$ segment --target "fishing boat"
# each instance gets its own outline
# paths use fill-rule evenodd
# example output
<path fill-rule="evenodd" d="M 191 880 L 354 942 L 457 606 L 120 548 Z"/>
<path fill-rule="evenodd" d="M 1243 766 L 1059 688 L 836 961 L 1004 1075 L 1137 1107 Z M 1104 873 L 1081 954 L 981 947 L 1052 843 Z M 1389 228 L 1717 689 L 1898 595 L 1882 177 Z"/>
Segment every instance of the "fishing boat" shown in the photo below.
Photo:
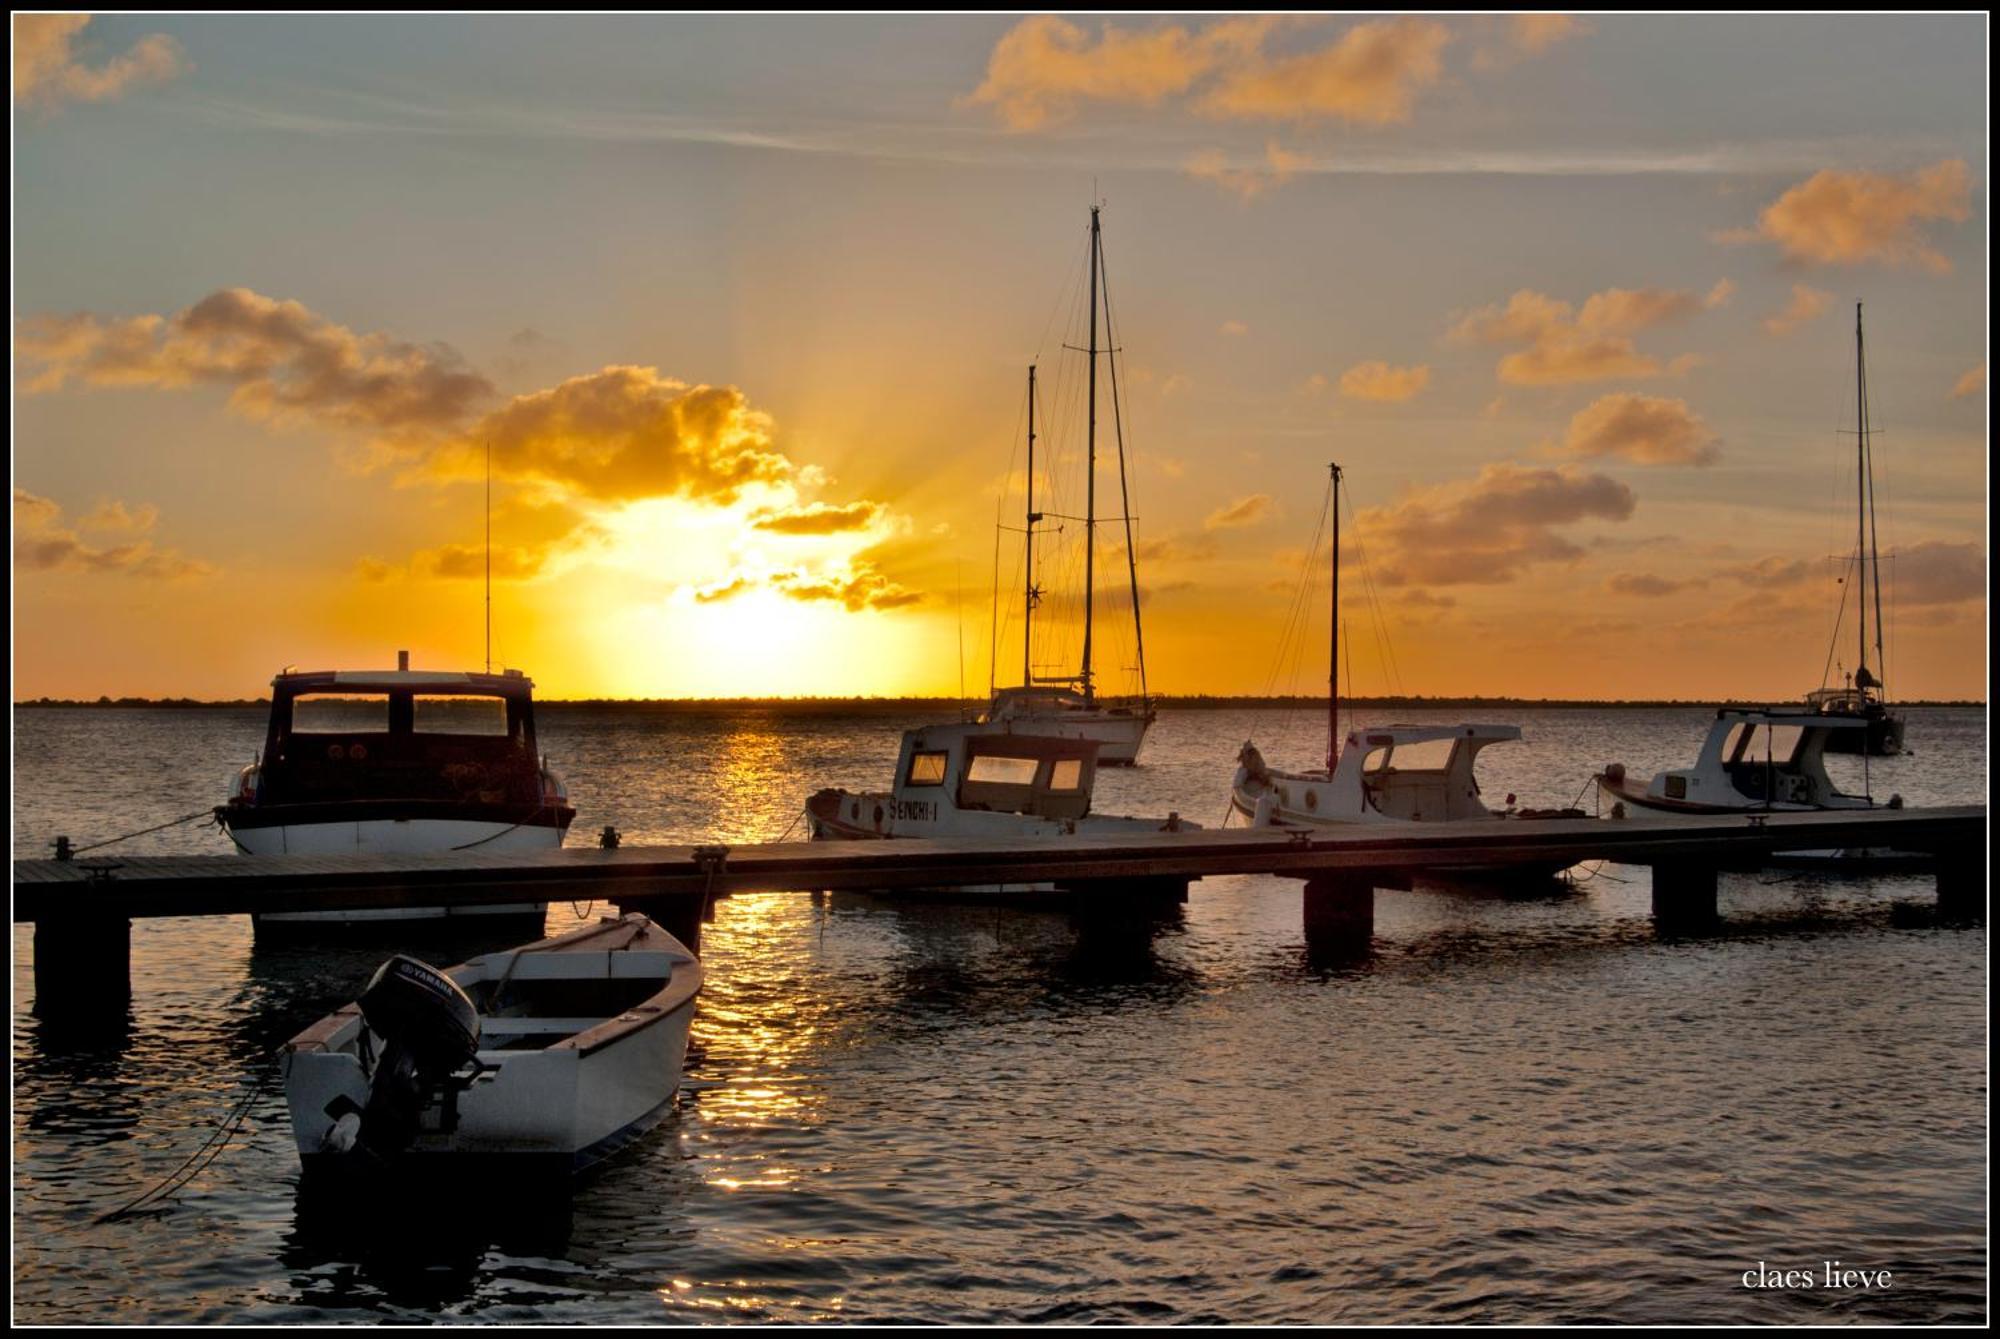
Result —
<path fill-rule="evenodd" d="M 1823 714 L 1812 710 L 1723 708 L 1717 712 L 1693 766 L 1659 772 L 1641 787 L 1620 763 L 1606 764 L 1596 779 L 1611 798 L 1643 809 L 1682 814 L 1705 814 L 1873 808 L 1870 796 L 1842 793 L 1826 771 L 1824 757 L 1837 736 L 1857 734 L 1868 727 L 1859 717 Z"/>
<path fill-rule="evenodd" d="M 384 962 L 359 998 L 287 1042 L 283 1057 L 285 1090 L 296 1145 L 307 1175 L 389 1172 L 395 1180 L 442 1173 L 561 1178 L 587 1172 L 649 1131 L 665 1116 L 681 1079 L 694 1005 L 703 980 L 702 964 L 680 942 L 640 914 L 629 914 L 511 950 L 483 955 L 443 971 L 400 953 Z"/>
<path fill-rule="evenodd" d="M 1171 813 L 1164 819 L 1097 815 L 1090 808 L 1100 746 L 1090 738 L 1016 733 L 978 722 L 929 726 L 904 732 L 893 787 L 887 792 L 855 792 L 834 788 L 822 789 L 807 800 L 806 815 L 812 840 L 869 840 L 918 837 L 1051 838 L 1197 830 L 1200 826 Z M 1058 892 L 1052 883 L 953 888 L 952 893 L 986 896 Z"/>
<path fill-rule="evenodd" d="M 1092 206 L 1090 223 L 1088 344 L 1079 351 L 1088 355 L 1081 662 L 1073 673 L 1038 673 L 1034 655 L 1035 616 L 1044 592 L 1037 575 L 1035 538 L 1069 518 L 1048 515 L 1037 509 L 1036 482 L 1037 398 L 1036 367 L 1028 367 L 1026 490 L 1024 515 L 1022 677 L 1020 686 L 996 688 L 981 722 L 1017 733 L 1092 740 L 1099 745 L 1098 762 L 1107 765 L 1135 765 L 1147 732 L 1157 717 L 1148 692 L 1122 418 L 1118 393 L 1116 340 L 1111 336 L 1111 309 L 1104 275 L 1100 208 Z M 1097 449 L 1098 371 L 1100 356 L 1106 360 L 1113 407 L 1130 605 L 1132 612 L 1138 695 L 1131 698 L 1106 697 L 1099 692 L 1095 639 L 1098 453 Z M 1104 321 L 1105 346 L 1099 347 L 1100 305 Z"/>
<path fill-rule="evenodd" d="M 1841 686 L 1823 686 L 1806 695 L 1805 705 L 1817 715 L 1862 722 L 1865 731 L 1832 731 L 1824 744 L 1827 752 L 1888 756 L 1903 752 L 1905 718 L 1889 706 L 1882 677 L 1886 663 L 1872 465 L 1871 421 L 1868 408 L 1862 304 L 1857 303 L 1855 328 L 1857 395 L 1857 524 L 1854 554 L 1842 592 L 1843 611 L 1848 588 L 1857 591 L 1857 668 L 1844 674 Z M 1869 667 L 1871 592 L 1873 599 L 1873 646 L 1875 669 Z"/>
<path fill-rule="evenodd" d="M 266 741 L 258 758 L 238 771 L 216 816 L 240 851 L 247 854 L 419 853 L 470 850 L 499 854 L 558 848 L 574 816 L 563 782 L 537 752 L 531 680 L 518 669 L 492 673 L 411 670 L 407 652 L 400 652 L 396 670 L 285 671 L 274 677 Z M 523 919 L 540 928 L 545 904 L 258 913 L 256 923 L 263 928 L 470 917 Z"/>
<path fill-rule="evenodd" d="M 1323 769 L 1289 772 L 1271 768 L 1253 741 L 1241 747 L 1231 788 L 1231 812 L 1253 826 L 1301 828 L 1482 819 L 1521 819 L 1586 816 L 1578 809 L 1519 809 L 1510 794 L 1503 809 L 1491 809 L 1484 801 L 1474 772 L 1478 753 L 1493 744 L 1521 740 L 1520 728 L 1503 723 L 1395 724 L 1351 729 L 1343 736 L 1339 722 L 1339 663 L 1336 646 L 1330 642 L 1327 753 Z M 1337 630 L 1339 605 L 1341 466 L 1332 463 L 1330 471 L 1332 622 Z M 1542 866 L 1510 866 L 1503 869 L 1453 869 L 1452 876 L 1541 879 L 1555 874 L 1569 862 Z"/>

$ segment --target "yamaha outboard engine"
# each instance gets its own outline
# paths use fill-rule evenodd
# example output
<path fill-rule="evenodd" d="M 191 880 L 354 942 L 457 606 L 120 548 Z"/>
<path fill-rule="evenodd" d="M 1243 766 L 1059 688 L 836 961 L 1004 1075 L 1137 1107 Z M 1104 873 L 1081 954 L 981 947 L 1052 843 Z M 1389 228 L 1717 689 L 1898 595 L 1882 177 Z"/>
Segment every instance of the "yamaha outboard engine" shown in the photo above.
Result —
<path fill-rule="evenodd" d="M 464 1085 L 453 1077 L 460 1068 L 475 1061 L 480 1032 L 479 1015 L 470 998 L 448 975 L 414 958 L 397 954 L 380 967 L 358 1001 L 366 1027 L 383 1041 L 383 1050 L 374 1069 L 367 1106 L 356 1112 L 348 1102 L 332 1138 L 338 1147 L 351 1147 L 355 1143 L 381 1157 L 389 1157 L 410 1146 L 419 1132 L 422 1113 L 435 1104 L 442 1107 L 439 1128 L 449 1131 L 456 1123 L 456 1095 Z"/>

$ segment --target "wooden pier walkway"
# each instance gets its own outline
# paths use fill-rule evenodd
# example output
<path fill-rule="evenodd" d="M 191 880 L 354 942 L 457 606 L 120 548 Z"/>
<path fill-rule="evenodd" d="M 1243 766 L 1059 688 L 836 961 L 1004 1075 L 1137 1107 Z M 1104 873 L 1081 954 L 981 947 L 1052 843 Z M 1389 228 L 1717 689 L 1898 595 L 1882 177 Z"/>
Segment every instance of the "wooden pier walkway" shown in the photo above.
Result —
<path fill-rule="evenodd" d="M 1717 871 L 1796 851 L 1866 848 L 1933 855 L 1941 904 L 1960 914 L 1980 914 L 1985 906 L 1986 809 L 1965 807 L 1614 819 L 1480 820 L 1311 830 L 1249 829 L 1027 840 L 904 840 L 563 849 L 533 854 L 448 853 L 420 855 L 136 857 L 21 860 L 14 862 L 14 921 L 36 924 L 37 993 L 65 968 L 87 956 L 101 985 L 133 918 L 596 899 L 646 911 L 695 945 L 702 915 L 715 896 L 744 891 L 944 889 L 1012 884 L 1054 885 L 1081 904 L 1184 900 L 1188 882 L 1210 876 L 1260 874 L 1303 879 L 1308 940 L 1335 948 L 1365 944 L 1372 931 L 1374 888 L 1404 886 L 1412 874 L 1605 860 L 1653 867 L 1654 913 L 1665 927 L 1699 927 L 1714 923 Z"/>

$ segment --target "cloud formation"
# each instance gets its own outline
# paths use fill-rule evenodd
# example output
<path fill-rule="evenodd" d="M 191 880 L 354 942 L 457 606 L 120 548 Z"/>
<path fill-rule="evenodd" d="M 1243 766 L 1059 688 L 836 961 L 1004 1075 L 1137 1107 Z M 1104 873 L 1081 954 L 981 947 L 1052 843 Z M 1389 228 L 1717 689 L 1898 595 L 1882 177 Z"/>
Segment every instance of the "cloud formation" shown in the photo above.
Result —
<path fill-rule="evenodd" d="M 1905 176 L 1856 171 L 1823 170 L 1789 189 L 1762 211 L 1755 229 L 1730 230 L 1716 236 L 1723 242 L 1771 241 L 1787 259 L 1807 264 L 1850 266 L 1873 262 L 1893 266 L 1914 265 L 1939 275 L 1951 271 L 1950 262 L 1932 246 L 1925 223 L 1962 222 L 1970 217 L 1970 173 L 1964 160 L 1945 159 Z"/>
<path fill-rule="evenodd" d="M 1424 389 L 1430 378 L 1430 368 L 1426 365 L 1396 367 L 1379 360 L 1362 362 L 1346 370 L 1339 379 L 1339 393 L 1346 398 L 1380 402 L 1403 402 L 1412 399 Z"/>
<path fill-rule="evenodd" d="M 765 510 L 750 517 L 752 528 L 787 535 L 825 535 L 869 529 L 881 518 L 884 508 L 880 503 L 863 500 L 844 505 L 819 502 L 782 510 Z"/>
<path fill-rule="evenodd" d="M 363 430 L 404 445 L 450 431 L 479 403 L 495 394 L 492 385 L 444 345 L 419 346 L 379 334 L 360 334 L 316 314 L 297 301 L 273 299 L 244 288 L 222 289 L 170 318 L 151 314 L 106 320 L 90 314 L 30 316 L 21 322 L 16 339 L 16 356 L 35 371 L 22 389 L 31 394 L 55 390 L 73 381 L 89 386 L 181 389 L 205 384 L 231 388 L 230 407 L 250 417 L 275 422 L 309 421 L 337 428 Z"/>
<path fill-rule="evenodd" d="M 1725 281 L 1704 297 L 1683 290 L 1612 288 L 1589 296 L 1579 311 L 1570 303 L 1530 289 L 1516 291 L 1503 306 L 1495 303 L 1458 317 L 1447 335 L 1452 342 L 1519 347 L 1501 359 L 1496 370 L 1500 381 L 1521 385 L 1557 385 L 1621 378 L 1650 377 L 1684 369 L 1691 362 L 1686 355 L 1667 364 L 1638 351 L 1632 335 L 1726 302 L 1734 288 Z"/>
<path fill-rule="evenodd" d="M 54 109 L 67 102 L 109 102 L 138 86 L 165 82 L 192 69 L 178 42 L 161 33 L 143 37 L 123 54 L 95 67 L 84 65 L 72 48 L 93 17 L 87 14 L 16 14 L 13 18 L 13 59 L 14 97 L 17 105 Z"/>
<path fill-rule="evenodd" d="M 14 561 L 18 570 L 114 573 L 152 580 L 180 580 L 212 575 L 214 566 L 142 539 L 101 547 L 87 542 L 73 529 L 61 525 L 62 508 L 52 500 L 16 487 L 13 492 Z M 138 531 L 149 530 L 159 514 L 149 503 L 129 510 L 123 502 L 102 503 L 79 524 L 86 529 Z"/>
<path fill-rule="evenodd" d="M 1568 468 L 1544 469 L 1502 463 L 1486 466 L 1477 477 L 1416 490 L 1392 507 L 1365 509 L 1357 517 L 1362 538 L 1386 586 L 1494 585 L 1509 582 L 1533 564 L 1576 561 L 1586 549 L 1556 532 L 1557 528 L 1588 520 L 1621 521 L 1631 517 L 1637 501 L 1630 487 L 1603 475 Z"/>
<path fill-rule="evenodd" d="M 982 85 L 960 103 L 990 106 L 1009 130 L 1035 131 L 1069 120 L 1085 101 L 1152 108 L 1185 96 L 1195 113 L 1220 119 L 1302 122 L 1330 119 L 1377 126 L 1407 121 L 1417 95 L 1441 76 L 1440 54 L 1452 37 L 1437 21 L 1409 17 L 1355 23 L 1333 41 L 1299 51 L 1271 52 L 1266 43 L 1282 26 L 1303 26 L 1317 20 L 1264 17 L 1229 18 L 1192 28 L 1176 24 L 1133 30 L 1106 22 L 1095 36 L 1067 19 L 1048 15 L 1025 18 L 995 44 Z"/>
<path fill-rule="evenodd" d="M 1704 422 L 1683 400 L 1621 392 L 1605 395 L 1572 416 L 1563 447 L 1573 457 L 1588 458 L 1615 457 L 1639 464 L 1704 466 L 1713 463 L 1720 454 L 1720 441 Z"/>
<path fill-rule="evenodd" d="M 1357 23 L 1331 45 L 1294 55 L 1267 57 L 1258 49 L 1225 74 L 1199 105 L 1200 110 L 1218 117 L 1275 121 L 1337 120 L 1381 127 L 1408 121 L 1417 93 L 1440 79 L 1442 50 L 1452 37 L 1447 27 L 1428 19 L 1404 17 Z"/>
<path fill-rule="evenodd" d="M 690 384 L 643 366 L 609 366 L 504 400 L 490 381 L 442 344 L 422 345 L 340 326 L 300 304 L 232 287 L 171 316 L 40 315 L 21 321 L 15 346 L 28 394 L 83 387 L 227 388 L 231 410 L 268 423 L 305 422 L 361 438 L 366 469 L 399 463 L 407 480 L 446 484 L 483 478 L 489 457 L 494 479 L 517 487 L 534 540 L 528 547 L 494 551 L 495 575 L 521 579 L 544 573 L 557 552 L 605 535 L 598 523 L 634 504 L 662 498 L 728 508 L 755 489 L 746 523 L 753 530 L 796 538 L 837 536 L 877 528 L 888 513 L 881 503 L 803 501 L 824 477 L 810 466 L 799 467 L 774 443 L 772 422 L 737 387 Z M 802 575 L 782 587 L 796 598 L 836 598 L 849 607 L 891 607 L 919 597 L 870 567 L 843 571 L 833 587 Z M 449 545 L 414 554 L 407 570 L 449 577 L 483 574 L 484 546 Z M 362 574 L 380 580 L 396 569 L 371 559 Z"/>
<path fill-rule="evenodd" d="M 1263 162 L 1240 167 L 1232 166 L 1226 153 L 1219 149 L 1203 150 L 1192 155 L 1183 163 L 1183 171 L 1198 179 L 1207 181 L 1247 202 L 1286 183 L 1312 160 L 1305 156 L 1289 152 L 1272 140 L 1267 142 Z"/>
<path fill-rule="evenodd" d="M 1802 283 L 1793 283 L 1790 300 L 1783 309 L 1764 318 L 1762 324 L 1766 332 L 1775 337 L 1785 336 L 1800 326 L 1815 320 L 1829 310 L 1835 295 Z"/>
<path fill-rule="evenodd" d="M 1979 394 L 1984 390 L 1986 383 L 1986 368 L 1983 363 L 1968 370 L 1958 378 L 1951 393 L 1951 398 L 1961 398 Z"/>
<path fill-rule="evenodd" d="M 1605 588 L 1610 594 L 1646 598 L 1657 598 L 1704 584 L 1700 579 L 1676 580 L 1645 573 L 1616 573 L 1605 581 Z"/>
<path fill-rule="evenodd" d="M 1246 527 L 1257 523 L 1266 518 L 1272 506 L 1272 498 L 1268 495 L 1259 493 L 1240 498 L 1217 509 L 1204 520 L 1204 529 L 1211 531 L 1221 529 Z"/>

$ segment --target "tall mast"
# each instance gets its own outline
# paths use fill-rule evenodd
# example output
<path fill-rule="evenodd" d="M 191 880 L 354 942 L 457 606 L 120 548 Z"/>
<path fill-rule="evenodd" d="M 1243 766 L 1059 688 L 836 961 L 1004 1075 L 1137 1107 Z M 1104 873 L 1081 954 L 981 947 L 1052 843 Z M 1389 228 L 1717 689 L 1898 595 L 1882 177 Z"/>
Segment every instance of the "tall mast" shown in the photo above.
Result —
<path fill-rule="evenodd" d="M 1085 703 L 1094 700 L 1094 681 L 1092 665 L 1092 633 L 1094 608 L 1095 450 L 1099 265 L 1101 238 L 1099 215 L 1100 207 L 1094 204 L 1091 210 L 1089 348 L 1087 444 L 1086 555 L 1085 621 L 1082 656 L 1081 680 Z"/>
<path fill-rule="evenodd" d="M 1875 676 L 1878 690 L 1885 696 L 1886 661 L 1883 646 L 1883 613 L 1880 579 L 1880 565 L 1878 548 L 1879 532 L 1875 512 L 1872 470 L 1872 423 L 1868 420 L 1865 393 L 1865 362 L 1863 366 L 1862 434 L 1864 469 L 1867 485 L 1867 514 L 1869 538 L 1869 556 L 1872 569 L 1872 583 L 1875 605 L 1875 626 L 1874 643 L 1876 654 Z M 1861 335 L 1861 305 L 1857 302 L 1857 343 L 1859 347 Z"/>
<path fill-rule="evenodd" d="M 1117 371 L 1118 335 L 1113 325 L 1109 299 L 1108 264 L 1101 273 L 1107 347 L 1106 352 L 1114 414 L 1114 429 L 1118 453 L 1121 509 L 1128 566 L 1128 585 L 1133 617 L 1135 644 L 1141 704 L 1150 704 L 1143 635 L 1140 595 L 1136 574 L 1136 553 L 1125 447 L 1122 428 L 1122 402 Z"/>
<path fill-rule="evenodd" d="M 1338 609 L 1340 536 L 1339 485 L 1343 474 L 1337 463 L 1330 463 L 1331 491 L 1331 608 L 1329 654 L 1329 705 L 1327 759 L 1327 772 L 1331 778 L 1337 762 L 1338 746 L 1338 673 L 1339 627 Z"/>
<path fill-rule="evenodd" d="M 485 515 L 485 672 L 490 674 L 492 669 L 491 652 L 491 508 L 492 454 L 490 440 L 486 444 Z"/>
<path fill-rule="evenodd" d="M 1035 584 L 1033 558 L 1033 537 L 1039 514 L 1035 511 L 1033 498 L 1035 470 L 1034 457 L 1035 442 L 1036 366 L 1031 363 L 1028 368 L 1027 459 L 1025 524 L 1024 661 L 1022 683 L 1024 687 L 1032 686 L 1032 616 L 1039 592 Z"/>
<path fill-rule="evenodd" d="M 1859 609 L 1859 653 L 1854 685 L 1857 691 L 1865 689 L 1868 643 L 1866 516 L 1866 493 L 1868 470 L 1868 426 L 1862 317 L 1862 303 L 1856 303 L 1857 419 L 1857 530 L 1856 559 L 1859 579 L 1858 603 Z"/>

